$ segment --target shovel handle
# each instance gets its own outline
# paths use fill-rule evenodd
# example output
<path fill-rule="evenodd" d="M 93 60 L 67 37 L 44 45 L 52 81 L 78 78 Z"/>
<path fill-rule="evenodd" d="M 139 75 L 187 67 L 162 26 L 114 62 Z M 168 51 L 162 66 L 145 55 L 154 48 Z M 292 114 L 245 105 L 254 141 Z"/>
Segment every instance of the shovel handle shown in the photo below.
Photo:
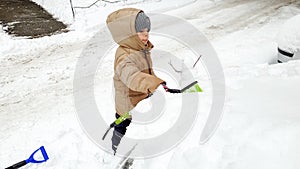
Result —
<path fill-rule="evenodd" d="M 102 140 L 104 140 L 106 136 L 110 130 L 110 129 L 114 127 L 115 123 L 114 121 L 107 129 L 105 133 L 102 138 Z"/>
<path fill-rule="evenodd" d="M 107 129 L 105 133 L 102 138 L 103 141 L 110 130 L 111 129 L 117 125 L 118 125 L 130 117 L 130 113 L 128 112 L 127 112 L 121 116 L 112 123 L 110 125 Z"/>
<path fill-rule="evenodd" d="M 22 161 L 11 166 L 7 168 L 4 169 L 16 169 L 21 167 L 27 164 L 26 160 Z"/>

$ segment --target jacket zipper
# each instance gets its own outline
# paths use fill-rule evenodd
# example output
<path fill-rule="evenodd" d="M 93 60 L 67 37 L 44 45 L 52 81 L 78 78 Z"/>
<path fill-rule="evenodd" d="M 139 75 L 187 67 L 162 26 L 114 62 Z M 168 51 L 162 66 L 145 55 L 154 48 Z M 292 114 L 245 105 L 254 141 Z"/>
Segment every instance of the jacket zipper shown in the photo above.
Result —
<path fill-rule="evenodd" d="M 147 50 L 145 49 L 143 49 L 144 56 L 148 66 L 148 70 L 150 75 L 152 75 L 150 67 L 150 64 L 147 58 Z"/>

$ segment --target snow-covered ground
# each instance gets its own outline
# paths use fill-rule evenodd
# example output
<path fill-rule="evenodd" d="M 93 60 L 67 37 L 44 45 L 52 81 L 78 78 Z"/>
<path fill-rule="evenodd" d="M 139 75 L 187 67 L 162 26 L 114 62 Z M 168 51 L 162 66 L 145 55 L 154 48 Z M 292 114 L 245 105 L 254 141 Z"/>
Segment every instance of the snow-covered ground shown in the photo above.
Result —
<path fill-rule="evenodd" d="M 226 98 L 222 121 L 212 138 L 204 144 L 199 144 L 200 134 L 209 111 L 212 97 L 210 80 L 200 63 L 195 72 L 205 92 L 200 94 L 198 115 L 193 128 L 184 140 L 173 149 L 155 158 L 135 160 L 132 168 L 152 169 L 157 168 L 246 169 L 258 168 L 263 169 L 300 169 L 300 122 L 299 106 L 300 82 L 300 61 L 292 61 L 281 64 L 275 64 L 277 59 L 277 45 L 276 37 L 285 21 L 300 13 L 300 1 L 287 2 L 283 0 L 272 1 L 266 0 L 254 1 L 238 0 L 198 1 L 150 0 L 146 1 L 130 0 L 112 4 L 102 2 L 88 9 L 76 9 L 76 18 L 73 22 L 71 10 L 67 12 L 68 3 L 49 3 L 35 0 L 61 20 L 70 24 L 68 33 L 36 39 L 25 39 L 11 37 L 0 31 L 0 88 L 0 161 L 0 168 L 4 168 L 27 157 L 37 148 L 44 144 L 50 158 L 47 162 L 39 165 L 31 164 L 23 168 L 68 168 L 72 169 L 91 168 L 114 168 L 120 158 L 104 151 L 88 138 L 78 120 L 74 103 L 73 81 L 77 62 L 80 57 L 94 54 L 95 49 L 101 48 L 101 42 L 110 38 L 110 34 L 101 34 L 108 14 L 122 7 L 136 7 L 148 12 L 157 12 L 178 17 L 193 25 L 207 37 L 215 49 L 222 64 L 226 81 Z M 112 75 L 113 48 L 103 61 L 96 74 L 95 83 L 95 99 L 106 122 L 109 123 L 113 120 Z M 168 117 L 176 118 L 180 112 L 177 111 L 181 99 L 180 95 L 165 94 L 166 102 L 165 114 L 153 123 L 148 125 L 132 124 L 128 130 L 128 137 L 140 138 L 157 136 L 173 126 L 174 121 Z M 154 44 L 156 49 L 162 48 L 172 51 L 177 55 L 186 55 L 186 49 L 176 42 L 156 35 L 149 38 Z M 87 6 L 95 1 L 75 0 L 73 6 Z M 137 107 L 142 111 L 147 111 L 149 103 L 146 99 Z M 159 71 L 157 76 L 167 76 Z M 159 94 L 154 94 L 154 99 Z M 99 133 L 99 139 L 103 136 Z"/>

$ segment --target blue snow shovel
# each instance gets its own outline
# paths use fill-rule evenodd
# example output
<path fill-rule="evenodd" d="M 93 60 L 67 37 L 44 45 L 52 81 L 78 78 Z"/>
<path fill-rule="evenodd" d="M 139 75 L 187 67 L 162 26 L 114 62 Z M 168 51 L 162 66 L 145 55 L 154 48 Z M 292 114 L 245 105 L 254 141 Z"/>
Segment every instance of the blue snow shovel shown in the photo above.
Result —
<path fill-rule="evenodd" d="M 28 159 L 15 164 L 7 168 L 4 169 L 16 169 L 21 167 L 29 163 L 41 163 L 46 162 L 49 158 L 45 150 L 44 146 L 41 146 L 40 148 L 33 152 L 29 158 Z M 34 155 L 40 150 L 42 154 L 44 159 L 40 160 L 38 160 L 34 159 Z"/>

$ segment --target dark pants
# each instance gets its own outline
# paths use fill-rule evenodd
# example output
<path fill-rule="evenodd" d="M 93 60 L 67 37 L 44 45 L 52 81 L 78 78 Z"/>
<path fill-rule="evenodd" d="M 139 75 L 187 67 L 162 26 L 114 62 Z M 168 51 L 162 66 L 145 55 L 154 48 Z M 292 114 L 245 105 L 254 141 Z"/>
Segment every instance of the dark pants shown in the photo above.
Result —
<path fill-rule="evenodd" d="M 125 120 L 121 123 L 120 124 L 115 126 L 114 128 L 115 130 L 123 135 L 125 135 L 127 129 L 126 128 L 130 125 L 131 121 L 130 119 L 127 119 Z M 116 113 L 115 115 L 116 119 L 117 119 L 121 116 Z"/>

